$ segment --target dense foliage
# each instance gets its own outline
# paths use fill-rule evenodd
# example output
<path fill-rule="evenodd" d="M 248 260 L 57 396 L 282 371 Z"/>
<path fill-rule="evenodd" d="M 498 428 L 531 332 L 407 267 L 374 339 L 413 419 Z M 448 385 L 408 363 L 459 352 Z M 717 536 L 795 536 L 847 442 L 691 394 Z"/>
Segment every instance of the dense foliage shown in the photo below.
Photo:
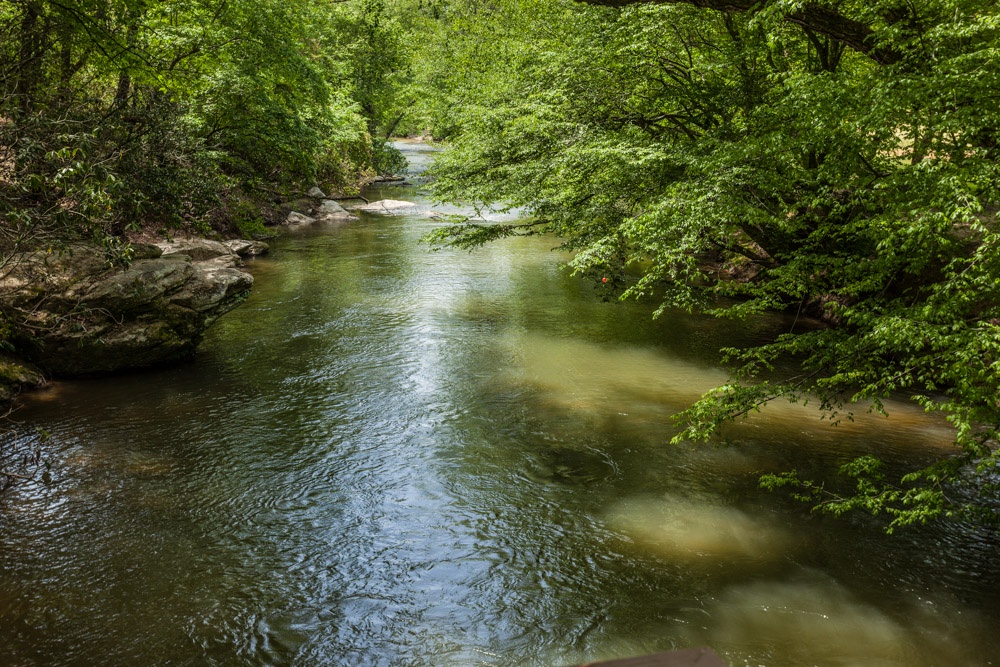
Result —
<path fill-rule="evenodd" d="M 439 197 L 522 207 L 531 217 L 520 225 L 459 224 L 439 231 L 436 241 L 469 247 L 511 234 L 555 233 L 577 252 L 574 267 L 584 276 L 608 277 L 623 297 L 653 296 L 666 307 L 697 309 L 738 320 L 766 311 L 787 311 L 803 315 L 789 333 L 757 348 L 727 351 L 735 366 L 733 379 L 684 412 L 682 438 L 707 438 L 731 421 L 776 398 L 818 401 L 827 412 L 881 408 L 887 396 L 906 395 L 954 425 L 956 454 L 925 469 L 888 477 L 873 443 L 872 456 L 845 463 L 846 487 L 799 479 L 792 473 L 766 478 L 769 486 L 792 485 L 833 513 L 859 508 L 890 514 L 893 526 L 958 514 L 996 517 L 997 438 L 1000 427 L 1000 246 L 996 213 L 1000 199 L 1000 9 L 990 0 L 952 0 L 795 3 L 591 1 L 622 8 L 596 7 L 570 2 L 455 0 L 437 5 L 437 65 L 419 74 L 438 94 L 424 116 L 433 133 L 453 139 L 437 168 Z M 790 376 L 773 371 L 776 360 L 798 359 L 800 372 Z M 822 319 L 828 326 L 804 326 L 805 314 Z"/>
<path fill-rule="evenodd" d="M 129 229 L 187 226 L 197 230 L 236 228 L 248 234 L 259 224 L 261 203 L 277 194 L 304 190 L 317 182 L 336 189 L 356 182 L 370 167 L 383 142 L 373 140 L 387 111 L 382 105 L 387 81 L 400 64 L 398 44 L 387 42 L 377 28 L 378 1 L 320 3 L 291 0 L 183 0 L 168 3 L 139 0 L 1 0 L 0 5 L 0 213 L 3 219 L 0 248 L 7 258 L 23 247 L 94 234 L 114 249 Z"/>

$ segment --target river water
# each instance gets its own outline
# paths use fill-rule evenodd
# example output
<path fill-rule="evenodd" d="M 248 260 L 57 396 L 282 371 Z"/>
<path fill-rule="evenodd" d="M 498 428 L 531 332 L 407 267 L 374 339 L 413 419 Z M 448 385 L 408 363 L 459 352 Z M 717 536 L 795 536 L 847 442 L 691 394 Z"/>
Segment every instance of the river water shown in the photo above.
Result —
<path fill-rule="evenodd" d="M 833 427 L 805 408 L 781 404 L 729 429 L 722 444 L 670 446 L 670 415 L 725 378 L 716 350 L 768 337 L 790 326 L 783 317 L 736 324 L 670 312 L 653 321 L 653 305 L 606 301 L 599 285 L 567 274 L 550 238 L 508 240 L 474 252 L 432 251 L 417 241 L 436 224 L 418 178 L 413 185 L 384 186 L 369 194 L 421 203 L 406 216 L 365 216 L 358 222 L 287 234 L 249 268 L 257 279 L 250 301 L 216 323 L 192 364 L 115 378 L 60 383 L 30 399 L 5 438 L 27 448 L 44 428 L 51 480 L 28 483 L 0 500 L 0 665 L 560 665 L 702 645 L 712 646 L 731 665 L 989 665 L 1000 652 L 994 621 L 1000 614 L 998 552 L 993 533 L 959 525 L 918 528 L 888 538 L 877 519 L 821 517 L 782 495 L 756 490 L 759 473 L 792 469 L 819 475 L 851 457 L 872 450 L 901 466 L 927 460 L 948 447 L 948 429 L 905 403 L 892 403 L 890 419 L 866 416 Z M 422 170 L 430 150 L 406 144 L 415 172 Z"/>

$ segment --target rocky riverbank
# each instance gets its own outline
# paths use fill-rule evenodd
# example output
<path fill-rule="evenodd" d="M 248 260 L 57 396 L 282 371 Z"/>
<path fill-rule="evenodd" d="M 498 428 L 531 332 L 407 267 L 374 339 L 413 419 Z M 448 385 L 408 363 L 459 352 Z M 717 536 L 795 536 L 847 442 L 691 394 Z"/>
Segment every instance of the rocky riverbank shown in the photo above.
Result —
<path fill-rule="evenodd" d="M 66 377 L 103 374 L 170 363 L 191 357 L 209 325 L 245 300 L 254 281 L 251 275 L 241 269 L 243 258 L 267 252 L 267 245 L 259 241 L 211 241 L 203 239 L 184 239 L 150 244 L 135 244 L 133 259 L 127 267 L 110 267 L 102 247 L 82 242 L 58 251 L 39 251 L 12 257 L 0 285 L 0 305 L 10 316 L 8 337 L 15 349 L 0 358 L 0 400 L 9 400 L 21 390 L 42 385 L 47 377 Z"/>
<path fill-rule="evenodd" d="M 0 311 L 8 316 L 3 333 L 13 349 L 0 350 L 0 404 L 6 403 L 22 391 L 43 386 L 47 379 L 98 375 L 168 364 L 191 357 L 210 324 L 246 300 L 254 278 L 240 268 L 245 258 L 267 253 L 267 244 L 258 240 L 213 241 L 197 237 L 149 243 L 132 243 L 133 259 L 126 267 L 109 265 L 104 249 L 94 244 L 80 243 L 57 250 L 38 251 L 11 257 L 0 273 Z M 278 227 L 290 230 L 316 224 L 338 224 L 359 220 L 352 210 L 368 210 L 387 215 L 412 203 L 391 201 L 373 202 L 358 197 L 349 211 L 314 186 L 305 196 L 279 205 Z"/>

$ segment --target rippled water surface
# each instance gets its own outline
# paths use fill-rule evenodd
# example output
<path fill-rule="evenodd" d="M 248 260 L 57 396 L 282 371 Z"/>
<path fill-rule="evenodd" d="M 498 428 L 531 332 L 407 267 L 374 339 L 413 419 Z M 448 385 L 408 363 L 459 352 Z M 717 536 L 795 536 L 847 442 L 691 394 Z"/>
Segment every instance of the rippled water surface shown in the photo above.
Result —
<path fill-rule="evenodd" d="M 759 473 L 792 469 L 817 474 L 870 449 L 901 463 L 923 461 L 948 446 L 948 430 L 904 403 L 887 419 L 866 416 L 834 428 L 800 407 L 780 405 L 728 430 L 728 446 L 670 446 L 670 415 L 725 378 L 715 350 L 772 335 L 790 325 L 781 318 L 734 325 L 670 312 L 653 322 L 650 305 L 607 303 L 593 283 L 567 275 L 550 239 L 511 240 L 473 253 L 429 250 L 416 241 L 435 226 L 417 179 L 415 185 L 385 186 L 371 196 L 412 199 L 423 205 L 406 216 L 378 217 L 286 235 L 250 267 L 257 281 L 250 301 L 215 324 L 194 364 L 111 379 L 57 384 L 16 414 L 23 445 L 35 427 L 46 430 L 52 482 L 27 484 L 0 502 L 0 665 L 558 665 L 710 644 L 732 665 L 988 665 L 1000 651 L 993 625 L 998 613 L 998 551 L 991 534 L 962 527 L 921 528 L 887 539 L 878 522 L 860 517 L 833 521 L 755 487 Z M 419 171 L 427 149 L 406 146 Z"/>

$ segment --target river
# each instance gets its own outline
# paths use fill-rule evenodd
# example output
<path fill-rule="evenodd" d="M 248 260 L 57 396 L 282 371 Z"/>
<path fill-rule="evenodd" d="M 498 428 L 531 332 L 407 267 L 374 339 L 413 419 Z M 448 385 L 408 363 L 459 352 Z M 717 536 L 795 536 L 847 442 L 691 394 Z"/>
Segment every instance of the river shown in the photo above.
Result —
<path fill-rule="evenodd" d="M 26 484 L 0 500 L 0 665 L 560 665 L 709 644 L 731 665 L 919 666 L 996 664 L 1000 571 L 995 533 L 962 524 L 916 528 L 888 537 L 881 521 L 861 516 L 833 519 L 755 486 L 759 473 L 792 469 L 819 474 L 858 454 L 874 451 L 900 466 L 927 460 L 948 447 L 949 430 L 907 403 L 890 402 L 891 418 L 864 415 L 834 427 L 806 408 L 781 404 L 727 430 L 724 444 L 671 446 L 671 415 L 723 379 L 717 349 L 768 337 L 790 325 L 781 316 L 734 324 L 670 311 L 654 321 L 652 304 L 605 301 L 601 286 L 568 274 L 551 238 L 511 239 L 474 252 L 429 249 L 417 241 L 436 225 L 419 174 L 431 151 L 407 143 L 415 184 L 380 186 L 369 196 L 413 200 L 421 205 L 402 216 L 364 216 L 357 222 L 290 233 L 272 243 L 272 255 L 250 263 L 257 282 L 248 303 L 217 321 L 192 364 L 112 378 L 60 383 L 28 399 L 6 441 L 27 448 L 45 432 L 50 481 Z"/>

